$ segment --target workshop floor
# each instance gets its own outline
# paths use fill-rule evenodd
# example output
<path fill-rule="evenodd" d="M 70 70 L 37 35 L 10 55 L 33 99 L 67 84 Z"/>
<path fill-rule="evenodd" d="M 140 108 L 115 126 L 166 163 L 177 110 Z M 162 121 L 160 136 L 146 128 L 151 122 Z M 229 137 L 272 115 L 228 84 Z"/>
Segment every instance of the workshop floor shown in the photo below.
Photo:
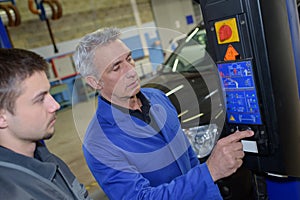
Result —
<path fill-rule="evenodd" d="M 57 121 L 55 127 L 55 135 L 49 140 L 45 142 L 50 151 L 58 156 L 66 162 L 73 172 L 79 181 L 84 184 L 92 197 L 96 200 L 106 200 L 108 199 L 100 188 L 90 172 L 85 162 L 82 151 L 82 138 L 89 121 L 91 118 L 95 110 L 95 99 L 90 101 L 77 104 L 71 108 L 72 107 L 65 108 L 57 112 Z"/>

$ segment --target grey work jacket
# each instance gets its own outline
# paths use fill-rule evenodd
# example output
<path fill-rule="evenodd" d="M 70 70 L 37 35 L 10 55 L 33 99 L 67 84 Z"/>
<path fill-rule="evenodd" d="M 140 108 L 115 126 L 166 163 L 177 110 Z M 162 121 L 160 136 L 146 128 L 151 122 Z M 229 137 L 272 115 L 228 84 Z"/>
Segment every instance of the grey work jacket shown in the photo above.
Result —
<path fill-rule="evenodd" d="M 80 200 L 91 200 L 84 186 L 80 184 L 74 175 L 63 161 L 49 152 L 45 146 L 38 142 L 35 154 L 35 158 L 31 158 L 14 152 L 6 148 L 0 147 L 0 195 L 1 199 L 10 200 L 30 200 L 34 199 L 41 200 L 39 199 L 56 200 L 67 200 L 71 199 Z"/>

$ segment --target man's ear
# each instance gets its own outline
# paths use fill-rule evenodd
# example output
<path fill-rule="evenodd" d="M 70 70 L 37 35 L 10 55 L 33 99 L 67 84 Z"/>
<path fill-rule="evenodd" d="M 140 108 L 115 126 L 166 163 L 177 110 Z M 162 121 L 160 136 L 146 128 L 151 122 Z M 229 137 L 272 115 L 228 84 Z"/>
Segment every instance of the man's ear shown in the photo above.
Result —
<path fill-rule="evenodd" d="M 88 84 L 93 88 L 97 90 L 101 90 L 103 87 L 102 81 L 100 81 L 93 76 L 87 76 L 85 79 Z"/>
<path fill-rule="evenodd" d="M 6 128 L 8 126 L 6 116 L 6 114 L 4 114 L 8 111 L 0 110 L 0 129 Z"/>

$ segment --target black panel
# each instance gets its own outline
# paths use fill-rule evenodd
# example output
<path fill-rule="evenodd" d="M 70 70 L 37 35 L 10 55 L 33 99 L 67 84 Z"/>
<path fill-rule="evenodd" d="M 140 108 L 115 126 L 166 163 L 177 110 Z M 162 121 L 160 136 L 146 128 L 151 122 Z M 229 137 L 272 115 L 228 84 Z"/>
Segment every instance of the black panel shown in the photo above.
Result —
<path fill-rule="evenodd" d="M 226 123 L 224 136 L 230 134 L 238 128 L 239 130 L 243 129 L 250 128 L 255 132 L 255 136 L 251 140 L 256 142 L 257 146 L 258 152 L 246 153 L 245 162 L 245 166 L 253 170 L 260 172 L 268 172 L 278 174 L 283 174 L 300 177 L 300 159 L 295 159 L 294 155 L 300 155 L 300 110 L 298 89 L 294 56 L 293 52 L 286 5 L 287 1 L 283 0 L 270 1 L 248 0 L 199 0 L 201 7 L 207 32 L 208 44 L 208 50 L 212 57 L 216 63 L 225 63 L 224 56 L 229 44 L 237 50 L 239 54 L 235 61 L 250 60 L 253 65 L 253 73 L 256 84 L 256 90 L 258 102 L 261 113 L 262 124 L 241 123 L 237 124 L 229 121 Z M 235 18 L 237 23 L 238 32 L 240 40 L 229 43 L 218 43 L 215 27 L 216 22 L 222 21 L 231 18 Z"/>

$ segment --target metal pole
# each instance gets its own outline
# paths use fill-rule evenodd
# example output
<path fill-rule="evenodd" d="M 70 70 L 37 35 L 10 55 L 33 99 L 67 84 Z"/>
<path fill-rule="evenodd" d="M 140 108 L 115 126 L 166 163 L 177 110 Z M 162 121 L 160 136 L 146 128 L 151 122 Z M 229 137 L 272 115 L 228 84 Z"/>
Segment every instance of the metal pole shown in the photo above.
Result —
<path fill-rule="evenodd" d="M 141 41 L 144 54 L 144 56 L 149 56 L 149 53 L 146 40 L 144 34 L 142 30 L 142 25 L 141 20 L 139 14 L 139 13 L 136 2 L 135 0 L 130 0 L 133 11 L 133 12 L 135 19 L 138 29 L 139 34 Z"/>
<path fill-rule="evenodd" d="M 58 53 L 58 50 L 55 43 L 52 31 L 49 20 L 48 19 L 48 18 L 45 19 L 47 26 L 51 39 L 54 49 L 54 52 L 57 53 Z"/>

